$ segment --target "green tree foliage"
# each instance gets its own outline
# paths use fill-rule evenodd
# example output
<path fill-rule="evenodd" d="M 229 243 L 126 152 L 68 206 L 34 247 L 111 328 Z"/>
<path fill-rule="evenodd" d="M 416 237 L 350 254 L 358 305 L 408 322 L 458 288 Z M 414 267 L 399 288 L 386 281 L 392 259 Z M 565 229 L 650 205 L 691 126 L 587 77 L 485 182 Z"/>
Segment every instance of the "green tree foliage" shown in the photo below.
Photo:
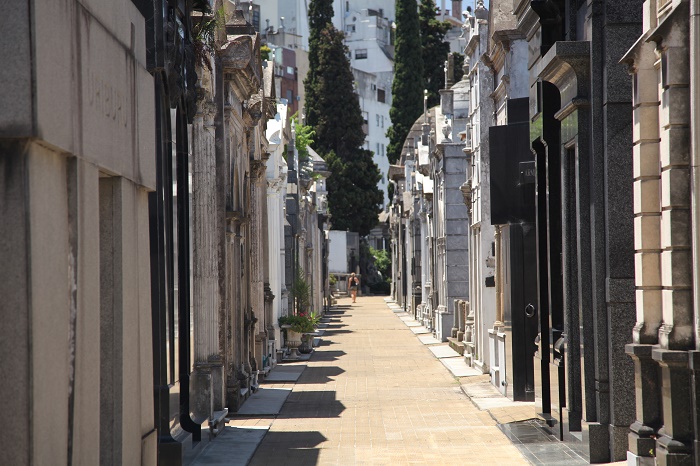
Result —
<path fill-rule="evenodd" d="M 270 47 L 265 44 L 260 47 L 261 59 L 266 61 L 270 60 L 272 51 Z"/>
<path fill-rule="evenodd" d="M 427 104 L 429 109 L 439 104 L 440 99 L 439 90 L 444 88 L 445 83 L 444 74 L 444 63 L 447 59 L 449 51 L 449 44 L 444 41 L 445 34 L 452 27 L 447 21 L 441 21 L 436 18 L 436 5 L 434 0 L 422 0 L 419 8 L 420 30 L 420 35 L 422 47 L 422 54 L 424 69 L 423 75 L 426 88 L 428 92 L 428 99 Z"/>
<path fill-rule="evenodd" d="M 384 279 L 391 277 L 391 258 L 389 252 L 386 250 L 379 250 L 375 249 L 370 246 L 369 249 L 370 254 L 374 257 L 374 264 L 377 269 L 382 275 Z"/>
<path fill-rule="evenodd" d="M 319 49 L 321 37 L 321 33 L 330 26 L 332 27 L 333 9 L 333 0 L 311 0 L 308 11 L 309 25 L 309 70 L 304 80 L 306 121 L 310 126 L 315 126 L 318 118 L 318 108 L 316 102 L 318 99 L 316 81 L 319 74 Z"/>
<path fill-rule="evenodd" d="M 314 145 L 313 137 L 316 134 L 311 125 L 303 125 L 299 123 L 297 113 L 295 113 L 291 118 L 294 129 L 296 134 L 294 143 L 299 156 L 299 162 L 301 163 L 308 159 L 309 155 L 307 148 Z"/>
<path fill-rule="evenodd" d="M 387 154 L 390 163 L 395 164 L 400 157 L 404 141 L 413 124 L 423 111 L 423 60 L 421 50 L 420 27 L 416 0 L 396 0 L 396 24 L 394 74 L 394 80 L 392 86 L 392 106 L 390 110 L 392 125 L 387 132 L 389 139 Z"/>
<path fill-rule="evenodd" d="M 328 201 L 332 224 L 335 229 L 355 231 L 366 236 L 377 223 L 383 195 L 377 186 L 381 176 L 370 151 L 362 149 L 365 137 L 362 127 L 363 120 L 358 98 L 354 90 L 354 82 L 343 34 L 328 23 L 314 38 L 309 60 L 316 64 L 314 75 L 306 79 L 307 91 L 306 100 L 307 124 L 313 128 L 314 149 L 325 158 L 331 173 L 327 183 Z M 332 14 L 332 8 L 322 10 L 323 2 L 313 1 L 319 11 Z M 311 29 L 325 20 L 317 18 L 310 22 Z"/>
<path fill-rule="evenodd" d="M 332 26 L 322 31 L 318 46 L 318 67 L 315 86 L 315 99 L 313 103 L 308 101 L 307 108 L 314 108 L 313 119 L 306 118 L 309 125 L 314 126 L 316 138 L 315 149 L 320 153 L 335 152 L 342 160 L 347 161 L 365 141 L 365 135 L 362 129 L 363 120 L 358 98 L 354 90 L 354 79 L 347 56 L 347 48 L 344 44 L 344 35 Z"/>
<path fill-rule="evenodd" d="M 460 53 L 454 53 L 455 59 L 455 68 L 454 72 L 455 76 L 455 82 L 460 81 L 464 75 L 464 71 L 463 68 L 465 60 L 465 55 Z"/>
<path fill-rule="evenodd" d="M 357 149 L 352 159 L 345 162 L 333 152 L 327 154 L 326 159 L 331 175 L 327 184 L 329 207 L 333 229 L 354 231 L 363 236 L 368 234 L 377 222 L 383 195 L 376 185 L 382 176 L 372 158 L 372 152 L 362 149 Z"/>

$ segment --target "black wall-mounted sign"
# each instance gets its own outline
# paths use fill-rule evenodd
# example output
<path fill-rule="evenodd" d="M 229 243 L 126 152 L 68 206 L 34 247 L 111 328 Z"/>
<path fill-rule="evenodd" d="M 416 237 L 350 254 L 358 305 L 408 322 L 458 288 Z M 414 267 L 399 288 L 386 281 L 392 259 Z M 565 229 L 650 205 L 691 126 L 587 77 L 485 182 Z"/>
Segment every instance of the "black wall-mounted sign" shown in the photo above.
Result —
<path fill-rule="evenodd" d="M 534 221 L 534 157 L 530 149 L 529 123 L 523 122 L 489 128 L 490 190 L 491 196 L 491 221 L 492 225 L 526 222 Z M 532 165 L 521 165 L 521 161 Z"/>
<path fill-rule="evenodd" d="M 533 161 L 519 162 L 519 173 L 520 171 L 519 180 L 519 185 L 534 184 L 536 180 L 536 167 L 534 159 Z"/>

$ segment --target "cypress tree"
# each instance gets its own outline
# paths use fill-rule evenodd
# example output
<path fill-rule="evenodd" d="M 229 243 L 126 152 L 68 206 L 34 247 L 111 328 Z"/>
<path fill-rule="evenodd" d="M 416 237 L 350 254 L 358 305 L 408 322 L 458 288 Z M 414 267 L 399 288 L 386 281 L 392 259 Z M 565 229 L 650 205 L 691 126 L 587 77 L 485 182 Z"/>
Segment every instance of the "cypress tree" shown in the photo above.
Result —
<path fill-rule="evenodd" d="M 427 104 L 429 109 L 440 103 L 439 90 L 444 88 L 444 63 L 450 50 L 449 44 L 444 41 L 445 35 L 452 25 L 445 21 L 441 21 L 436 18 L 436 5 L 434 0 L 423 0 L 419 8 L 420 32 L 424 70 L 423 76 L 426 88 L 428 92 L 427 97 Z"/>
<path fill-rule="evenodd" d="M 357 150 L 364 143 L 365 135 L 362 129 L 363 120 L 358 98 L 354 90 L 354 79 L 347 56 L 347 48 L 344 44 L 344 35 L 332 26 L 322 31 L 317 50 L 318 54 L 316 58 L 318 64 L 315 88 L 315 101 L 312 105 L 316 110 L 314 125 L 316 146 L 317 152 L 324 153 L 334 152 L 345 162 L 355 155 Z"/>
<path fill-rule="evenodd" d="M 329 208 L 334 229 L 355 231 L 364 236 L 376 225 L 383 196 L 377 185 L 382 176 L 373 160 L 371 152 L 362 148 L 365 138 L 362 128 L 363 120 L 358 98 L 353 86 L 354 80 L 344 41 L 344 35 L 330 24 L 326 24 L 315 41 L 313 62 L 317 65 L 313 81 L 313 101 L 307 93 L 307 121 L 314 129 L 314 149 L 325 158 L 331 173 L 327 183 Z"/>
<path fill-rule="evenodd" d="M 392 106 L 390 110 L 390 116 L 392 125 L 387 132 L 389 139 L 387 154 L 390 163 L 394 164 L 399 160 L 404 141 L 413 124 L 423 111 L 423 60 L 421 52 L 420 25 L 416 0 L 396 0 L 396 25 L 394 71 L 394 80 L 392 86 Z"/>
<path fill-rule="evenodd" d="M 354 231 L 363 236 L 368 235 L 370 231 L 378 222 L 379 207 L 383 200 L 383 193 L 376 187 L 381 177 L 379 170 L 374 162 L 370 151 L 363 149 L 357 149 L 353 159 L 345 163 L 333 152 L 328 153 L 326 158 L 331 174 L 327 184 L 328 194 L 328 202 L 333 229 Z"/>
<path fill-rule="evenodd" d="M 306 124 L 315 126 L 318 118 L 316 80 L 318 73 L 318 59 L 319 53 L 318 49 L 322 31 L 332 24 L 333 13 L 333 0 L 312 0 L 309 5 L 308 15 L 309 21 L 309 70 L 304 80 L 305 94 L 305 104 Z"/>

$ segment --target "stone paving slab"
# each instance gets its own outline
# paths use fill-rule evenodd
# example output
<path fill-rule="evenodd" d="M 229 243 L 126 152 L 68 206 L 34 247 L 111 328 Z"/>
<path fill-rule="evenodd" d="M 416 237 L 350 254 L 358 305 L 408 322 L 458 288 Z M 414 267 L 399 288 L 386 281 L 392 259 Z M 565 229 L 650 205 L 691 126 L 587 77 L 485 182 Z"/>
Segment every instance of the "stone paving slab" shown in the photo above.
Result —
<path fill-rule="evenodd" d="M 410 321 L 404 321 L 405 325 L 406 325 L 409 327 L 422 327 L 421 323 L 420 323 L 416 321 L 412 320 Z"/>
<path fill-rule="evenodd" d="M 529 463 L 499 428 L 488 412 L 479 411 L 460 389 L 453 377 L 413 334 L 417 327 L 409 328 L 400 324 L 380 297 L 360 297 L 352 307 L 352 314 L 334 314 L 345 326 L 339 331 L 332 331 L 324 338 L 330 345 L 321 347 L 315 351 L 276 419 L 235 418 L 231 421 L 242 427 L 253 425 L 272 425 L 248 464 L 252 466 L 285 465 L 420 465 L 477 464 L 524 465 Z M 350 299 L 342 298 L 338 301 L 341 306 L 349 303 Z"/>
<path fill-rule="evenodd" d="M 431 330 L 421 325 L 422 326 L 411 327 L 410 329 L 413 333 L 417 335 L 426 334 L 432 334 Z"/>
<path fill-rule="evenodd" d="M 191 464 L 193 466 L 246 466 L 255 452 L 258 446 L 268 431 L 269 427 L 239 427 L 225 426 L 222 432 L 217 435 L 215 441 L 209 442 L 197 456 Z"/>
<path fill-rule="evenodd" d="M 292 390 L 288 388 L 271 388 L 261 387 L 247 400 L 233 416 L 260 416 L 275 415 L 279 413 L 284 403 Z"/>
<path fill-rule="evenodd" d="M 297 365 L 286 364 L 284 365 L 277 365 L 265 379 L 263 383 L 293 382 L 296 382 L 306 368 L 307 364 Z"/>
<path fill-rule="evenodd" d="M 442 344 L 442 342 L 434 337 L 432 334 L 421 334 L 423 335 L 418 335 L 419 342 L 420 341 L 425 345 Z"/>
<path fill-rule="evenodd" d="M 443 358 L 438 360 L 456 377 L 464 377 L 476 375 L 481 375 L 481 372 L 468 366 L 464 360 L 464 358 L 460 356 L 456 357 L 450 358 Z"/>
<path fill-rule="evenodd" d="M 447 344 L 431 346 L 427 348 L 438 358 L 449 358 L 460 357 L 461 355 L 454 350 Z"/>

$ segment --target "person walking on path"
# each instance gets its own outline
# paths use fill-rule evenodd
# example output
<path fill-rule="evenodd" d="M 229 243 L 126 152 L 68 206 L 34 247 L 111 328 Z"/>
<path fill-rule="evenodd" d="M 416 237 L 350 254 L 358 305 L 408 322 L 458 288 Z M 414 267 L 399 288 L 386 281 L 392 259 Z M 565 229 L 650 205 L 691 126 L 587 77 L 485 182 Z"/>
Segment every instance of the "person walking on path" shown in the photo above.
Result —
<path fill-rule="evenodd" d="M 357 293 L 359 286 L 359 278 L 354 274 L 356 273 L 351 273 L 351 274 L 348 278 L 348 288 L 350 295 L 352 299 L 352 303 L 356 302 Z"/>

